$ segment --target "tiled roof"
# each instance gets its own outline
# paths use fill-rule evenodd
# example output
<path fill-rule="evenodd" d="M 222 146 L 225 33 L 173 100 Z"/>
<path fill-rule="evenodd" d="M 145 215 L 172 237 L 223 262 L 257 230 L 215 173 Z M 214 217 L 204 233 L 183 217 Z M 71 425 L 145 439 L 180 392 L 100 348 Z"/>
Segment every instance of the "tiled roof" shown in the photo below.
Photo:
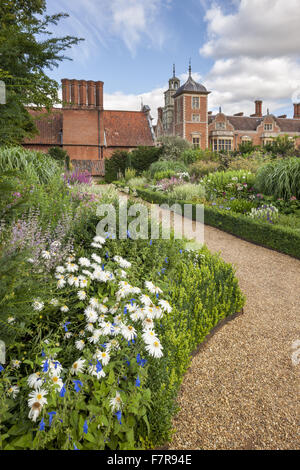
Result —
<path fill-rule="evenodd" d="M 107 147 L 125 147 L 148 146 L 154 145 L 154 142 L 146 113 L 133 111 L 104 111 L 103 114 L 106 143 Z"/>
<path fill-rule="evenodd" d="M 233 126 L 236 130 L 251 131 L 256 131 L 257 128 L 262 121 L 262 118 L 247 117 L 227 116 L 226 116 L 228 120 Z"/>
<path fill-rule="evenodd" d="M 51 114 L 48 114 L 45 110 L 39 111 L 32 110 L 28 110 L 31 115 L 35 118 L 38 118 L 34 121 L 39 132 L 33 139 L 25 139 L 24 143 L 47 145 L 60 145 L 61 143 L 60 131 L 62 130 L 62 112 L 56 109 L 53 109 Z"/>
<path fill-rule="evenodd" d="M 279 118 L 275 118 L 275 120 L 281 129 L 282 132 L 291 132 L 300 133 L 300 119 L 293 119 Z"/>
<path fill-rule="evenodd" d="M 180 87 L 174 95 L 173 97 L 175 98 L 176 97 L 183 93 L 187 92 L 198 93 L 209 94 L 209 93 L 205 87 L 199 83 L 195 82 L 191 76 L 189 76 L 189 77 L 185 84 Z"/>

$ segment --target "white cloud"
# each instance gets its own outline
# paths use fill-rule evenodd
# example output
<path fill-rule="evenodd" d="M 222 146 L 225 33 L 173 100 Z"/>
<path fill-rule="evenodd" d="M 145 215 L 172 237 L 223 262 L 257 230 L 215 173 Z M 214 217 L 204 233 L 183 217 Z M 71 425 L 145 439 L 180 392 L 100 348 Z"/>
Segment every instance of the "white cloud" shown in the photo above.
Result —
<path fill-rule="evenodd" d="M 300 15 L 299 0 L 240 0 L 236 13 L 226 14 L 222 11 L 222 7 L 214 4 L 207 12 L 205 18 L 208 24 L 208 42 L 201 48 L 200 52 L 205 56 L 218 57 L 222 58 L 243 55 L 254 57 L 256 58 L 266 56 L 275 57 L 285 55 L 298 55 L 300 47 L 300 37 L 299 33 Z"/>
<path fill-rule="evenodd" d="M 268 107 L 272 113 L 289 107 L 291 115 L 293 110 L 292 103 L 296 96 L 300 96 L 300 64 L 299 60 L 300 40 L 299 30 L 300 18 L 299 0 L 236 0 L 236 12 L 227 14 L 220 5 L 214 4 L 207 10 L 205 18 L 207 24 L 208 40 L 200 50 L 200 54 L 215 59 L 215 62 L 205 79 L 205 86 L 214 92 L 209 96 L 210 109 L 215 109 L 221 105 L 224 111 L 229 114 L 241 111 L 250 114 L 254 112 L 254 106 L 253 101 L 258 98 L 264 101 L 264 113 Z"/>
<path fill-rule="evenodd" d="M 71 0 L 60 0 L 59 6 L 61 10 L 67 11 L 71 17 L 67 20 L 63 22 L 55 28 L 65 28 L 62 30 L 65 35 L 67 29 L 68 34 L 85 38 L 85 42 L 81 43 L 80 48 L 73 48 L 70 52 L 70 57 L 83 61 L 93 56 L 95 50 L 100 44 L 104 47 L 109 47 L 110 43 L 117 38 L 122 40 L 133 56 L 141 42 L 160 48 L 163 44 L 166 36 L 165 29 L 160 17 L 162 9 L 170 7 L 171 0 Z"/>

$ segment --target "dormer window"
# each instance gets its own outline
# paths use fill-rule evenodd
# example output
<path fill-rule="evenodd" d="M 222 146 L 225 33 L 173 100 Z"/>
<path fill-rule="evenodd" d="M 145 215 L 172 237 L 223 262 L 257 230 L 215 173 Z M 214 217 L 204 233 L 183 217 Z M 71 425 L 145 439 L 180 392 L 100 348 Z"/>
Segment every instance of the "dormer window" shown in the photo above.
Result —
<path fill-rule="evenodd" d="M 216 122 L 216 130 L 225 130 L 226 126 L 225 127 L 225 122 Z"/>
<path fill-rule="evenodd" d="M 269 123 L 265 124 L 264 125 L 264 130 L 267 131 L 273 131 L 273 124 Z"/>

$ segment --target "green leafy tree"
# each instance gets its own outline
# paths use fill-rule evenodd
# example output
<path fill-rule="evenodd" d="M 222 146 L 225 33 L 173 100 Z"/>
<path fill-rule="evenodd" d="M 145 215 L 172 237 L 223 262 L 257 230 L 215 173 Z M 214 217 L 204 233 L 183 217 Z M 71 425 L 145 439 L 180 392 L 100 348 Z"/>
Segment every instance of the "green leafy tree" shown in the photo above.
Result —
<path fill-rule="evenodd" d="M 54 37 L 50 29 L 62 19 L 68 17 L 68 14 L 60 13 L 53 15 L 46 14 L 46 0 L 1 0 L 0 5 L 0 79 L 6 83 L 7 96 L 6 105 L 0 105 L 0 145 L 21 143 L 24 138 L 33 136 L 36 132 L 36 126 L 26 107 L 33 106 L 39 108 L 44 107 L 49 111 L 54 104 L 59 102 L 58 93 L 58 83 L 47 76 L 45 70 L 50 70 L 58 66 L 61 61 L 69 58 L 65 56 L 64 52 L 83 39 L 70 36 L 59 38 Z"/>

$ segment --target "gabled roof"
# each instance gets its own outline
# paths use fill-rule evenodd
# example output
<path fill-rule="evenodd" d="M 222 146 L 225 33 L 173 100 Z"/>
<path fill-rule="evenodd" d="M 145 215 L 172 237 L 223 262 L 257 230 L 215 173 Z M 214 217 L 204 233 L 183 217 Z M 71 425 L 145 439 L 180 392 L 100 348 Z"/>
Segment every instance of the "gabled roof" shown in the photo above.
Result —
<path fill-rule="evenodd" d="M 110 111 L 108 110 L 103 112 L 104 125 L 106 144 L 109 147 L 126 147 L 149 146 L 155 145 L 152 135 L 148 118 L 146 113 L 134 111 Z"/>
<path fill-rule="evenodd" d="M 258 126 L 260 125 L 266 116 L 260 118 L 256 117 L 236 116 L 226 116 L 227 120 L 232 124 L 235 130 L 248 131 L 256 131 Z M 281 132 L 294 133 L 300 133 L 300 119 L 296 119 L 278 118 L 272 115 L 272 116 L 276 123 L 280 127 Z M 209 115 L 208 120 L 210 124 L 215 119 L 216 115 Z"/>
<path fill-rule="evenodd" d="M 275 118 L 276 123 L 278 124 L 282 132 L 300 133 L 300 119 L 295 119 L 279 118 Z"/>
<path fill-rule="evenodd" d="M 49 145 L 61 145 L 61 132 L 63 124 L 62 123 L 62 111 L 56 108 L 53 108 L 50 114 L 44 109 L 38 111 L 30 109 L 27 110 L 34 119 L 35 117 L 35 124 L 37 128 L 39 133 L 31 139 L 25 139 L 24 144 L 28 143 L 32 144 Z"/>

